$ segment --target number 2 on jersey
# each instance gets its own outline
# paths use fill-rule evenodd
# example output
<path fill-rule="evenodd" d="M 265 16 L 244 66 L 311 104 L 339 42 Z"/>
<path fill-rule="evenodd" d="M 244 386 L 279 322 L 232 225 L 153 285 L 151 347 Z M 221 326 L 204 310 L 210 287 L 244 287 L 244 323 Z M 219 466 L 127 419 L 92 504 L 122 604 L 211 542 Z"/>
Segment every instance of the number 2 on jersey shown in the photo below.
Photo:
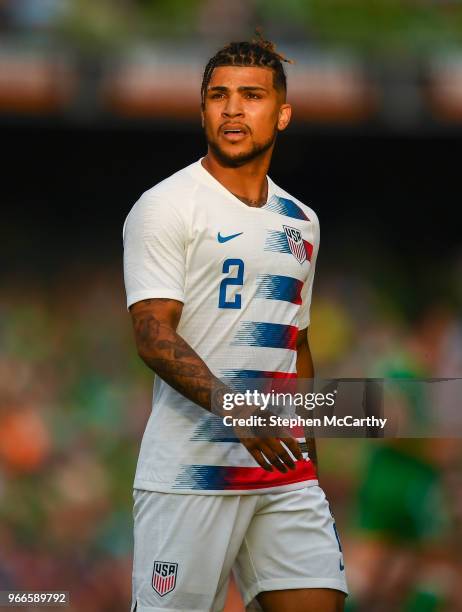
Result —
<path fill-rule="evenodd" d="M 241 297 L 240 293 L 236 293 L 233 300 L 227 300 L 227 287 L 231 285 L 243 286 L 244 268 L 244 262 L 240 259 L 232 258 L 224 260 L 222 271 L 225 274 L 229 273 L 237 268 L 237 272 L 235 276 L 228 276 L 221 281 L 219 291 L 219 300 L 218 307 L 220 308 L 241 309 Z"/>

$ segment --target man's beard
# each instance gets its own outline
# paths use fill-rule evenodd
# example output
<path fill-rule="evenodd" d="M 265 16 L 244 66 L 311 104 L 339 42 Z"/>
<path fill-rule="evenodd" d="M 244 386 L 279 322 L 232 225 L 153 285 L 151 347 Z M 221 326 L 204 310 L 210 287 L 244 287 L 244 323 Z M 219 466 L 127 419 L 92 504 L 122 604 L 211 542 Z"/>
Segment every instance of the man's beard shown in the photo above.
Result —
<path fill-rule="evenodd" d="M 273 146 L 277 135 L 277 130 L 275 130 L 270 138 L 265 143 L 254 143 L 250 150 L 235 154 L 229 154 L 221 149 L 219 145 L 216 141 L 209 137 L 206 130 L 205 134 L 208 146 L 212 151 L 217 159 L 225 166 L 232 167 L 239 167 L 259 157 Z"/>

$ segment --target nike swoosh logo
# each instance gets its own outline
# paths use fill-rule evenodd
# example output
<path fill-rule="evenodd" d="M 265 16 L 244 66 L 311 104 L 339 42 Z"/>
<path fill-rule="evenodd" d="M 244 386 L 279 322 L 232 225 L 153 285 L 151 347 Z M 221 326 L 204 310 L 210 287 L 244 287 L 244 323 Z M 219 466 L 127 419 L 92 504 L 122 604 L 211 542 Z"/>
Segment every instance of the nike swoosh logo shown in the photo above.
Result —
<path fill-rule="evenodd" d="M 243 232 L 238 233 L 227 236 L 222 236 L 219 231 L 219 233 L 217 235 L 217 239 L 219 243 L 223 243 L 228 241 L 243 234 Z"/>

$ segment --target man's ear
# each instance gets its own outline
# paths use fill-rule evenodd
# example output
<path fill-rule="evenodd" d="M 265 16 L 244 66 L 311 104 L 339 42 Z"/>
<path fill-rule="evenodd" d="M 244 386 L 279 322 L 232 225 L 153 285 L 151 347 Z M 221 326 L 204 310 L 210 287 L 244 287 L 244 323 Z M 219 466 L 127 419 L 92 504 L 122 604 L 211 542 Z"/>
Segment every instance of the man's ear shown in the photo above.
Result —
<path fill-rule="evenodd" d="M 206 127 L 205 126 L 204 111 L 202 107 L 201 112 L 201 120 L 202 128 Z"/>
<path fill-rule="evenodd" d="M 282 104 L 279 110 L 278 122 L 277 126 L 279 131 L 283 131 L 288 125 L 291 119 L 292 109 L 290 104 L 284 103 L 286 104 Z"/>

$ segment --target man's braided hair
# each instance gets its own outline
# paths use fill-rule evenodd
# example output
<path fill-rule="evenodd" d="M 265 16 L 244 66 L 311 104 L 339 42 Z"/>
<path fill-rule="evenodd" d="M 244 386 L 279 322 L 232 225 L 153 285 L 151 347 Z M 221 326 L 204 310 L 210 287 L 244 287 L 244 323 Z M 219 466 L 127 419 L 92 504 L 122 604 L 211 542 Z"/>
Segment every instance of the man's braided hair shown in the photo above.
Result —
<path fill-rule="evenodd" d="M 275 89 L 287 92 L 286 76 L 282 62 L 294 63 L 277 52 L 274 43 L 263 39 L 257 29 L 258 38 L 254 39 L 250 42 L 231 42 L 217 52 L 209 61 L 206 66 L 204 71 L 201 89 L 201 95 L 202 107 L 204 108 L 206 94 L 213 70 L 217 67 L 222 66 L 251 66 L 272 68 L 273 72 L 273 82 Z"/>

